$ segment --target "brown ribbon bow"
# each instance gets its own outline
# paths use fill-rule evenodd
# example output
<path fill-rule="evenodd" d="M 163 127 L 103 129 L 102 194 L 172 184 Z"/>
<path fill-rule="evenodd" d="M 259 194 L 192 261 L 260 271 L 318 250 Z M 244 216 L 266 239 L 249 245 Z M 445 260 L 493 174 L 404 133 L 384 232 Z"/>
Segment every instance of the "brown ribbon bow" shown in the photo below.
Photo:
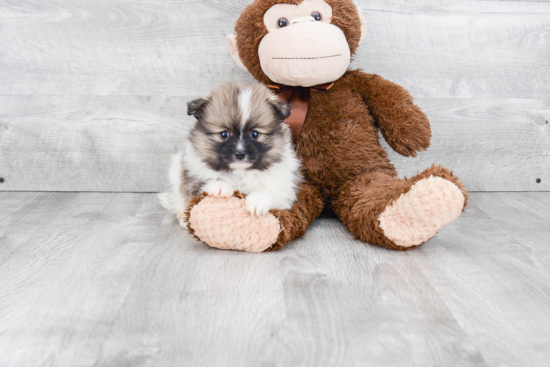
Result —
<path fill-rule="evenodd" d="M 279 99 L 290 104 L 291 106 L 291 114 L 285 121 L 290 127 L 292 131 L 294 143 L 297 144 L 308 111 L 310 100 L 310 91 L 327 91 L 334 86 L 333 82 L 310 87 L 296 87 L 279 84 L 268 84 L 269 88 L 274 90 Z"/>

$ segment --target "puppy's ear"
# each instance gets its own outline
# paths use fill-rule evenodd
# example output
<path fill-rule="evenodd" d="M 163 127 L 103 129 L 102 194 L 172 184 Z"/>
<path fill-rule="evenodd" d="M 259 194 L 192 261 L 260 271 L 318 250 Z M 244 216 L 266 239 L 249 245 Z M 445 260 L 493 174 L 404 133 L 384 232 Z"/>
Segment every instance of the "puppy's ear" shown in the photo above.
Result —
<path fill-rule="evenodd" d="M 273 101 L 270 101 L 273 106 L 275 110 L 277 115 L 283 120 L 284 120 L 290 116 L 291 112 L 291 105 L 288 103 L 277 100 Z"/>
<path fill-rule="evenodd" d="M 208 100 L 204 98 L 200 98 L 187 103 L 188 110 L 187 111 L 188 115 L 197 116 L 203 109 L 206 104 L 207 104 Z"/>

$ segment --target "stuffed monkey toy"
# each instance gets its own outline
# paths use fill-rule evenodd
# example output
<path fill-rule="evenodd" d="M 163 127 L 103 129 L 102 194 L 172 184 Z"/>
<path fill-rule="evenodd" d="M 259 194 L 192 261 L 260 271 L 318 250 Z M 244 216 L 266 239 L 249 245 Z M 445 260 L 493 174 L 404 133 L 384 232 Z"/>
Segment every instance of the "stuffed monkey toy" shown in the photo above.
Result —
<path fill-rule="evenodd" d="M 302 160 L 305 179 L 293 208 L 286 210 L 273 210 L 265 216 L 253 216 L 246 212 L 242 196 L 215 198 L 202 195 L 193 199 L 186 213 L 189 231 L 208 245 L 219 248 L 258 252 L 280 249 L 290 241 L 305 234 L 306 229 L 325 207 L 332 211 L 358 240 L 398 250 L 407 250 L 420 245 L 432 238 L 443 227 L 457 218 L 466 206 L 468 193 L 451 171 L 435 164 L 413 177 L 400 179 L 379 142 L 378 129 L 393 150 L 404 156 L 414 156 L 430 146 L 431 131 L 427 117 L 414 103 L 409 93 L 401 87 L 376 75 L 349 69 L 351 58 L 365 36 L 367 28 L 364 16 L 351 0 L 256 0 L 244 10 L 237 22 L 234 35 L 228 37 L 231 53 L 237 64 L 252 74 L 255 79 L 267 85 L 293 108 L 286 122 L 292 127 L 298 157 Z"/>

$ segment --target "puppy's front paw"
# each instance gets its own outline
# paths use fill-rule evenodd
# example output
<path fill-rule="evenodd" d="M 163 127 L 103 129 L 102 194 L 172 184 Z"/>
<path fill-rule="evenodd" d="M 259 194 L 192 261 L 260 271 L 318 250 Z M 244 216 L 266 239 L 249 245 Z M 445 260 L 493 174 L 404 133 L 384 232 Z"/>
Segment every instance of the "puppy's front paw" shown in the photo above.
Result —
<path fill-rule="evenodd" d="M 246 196 L 246 209 L 252 214 L 259 215 L 264 215 L 268 213 L 271 208 L 271 200 L 269 196 L 263 193 L 257 192 L 253 192 Z"/>
<path fill-rule="evenodd" d="M 225 182 L 221 181 L 211 181 L 204 186 L 203 189 L 208 195 L 218 197 L 230 197 L 234 194 L 234 190 L 230 185 Z"/>

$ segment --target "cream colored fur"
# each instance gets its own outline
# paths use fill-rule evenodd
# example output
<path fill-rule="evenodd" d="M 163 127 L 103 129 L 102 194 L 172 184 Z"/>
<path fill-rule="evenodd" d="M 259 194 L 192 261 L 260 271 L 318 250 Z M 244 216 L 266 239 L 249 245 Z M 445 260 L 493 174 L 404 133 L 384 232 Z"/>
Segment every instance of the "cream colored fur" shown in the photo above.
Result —
<path fill-rule="evenodd" d="M 246 209 L 251 213 L 257 215 L 265 215 L 270 209 L 289 209 L 296 199 L 296 194 L 300 180 L 300 162 L 297 158 L 291 142 L 291 133 L 287 125 L 283 125 L 286 143 L 283 150 L 280 162 L 274 164 L 265 171 L 242 169 L 237 169 L 226 171 L 215 171 L 207 166 L 187 139 L 183 152 L 173 155 L 169 176 L 171 189 L 166 193 L 158 195 L 161 203 L 166 209 L 176 215 L 182 226 L 186 226 L 183 220 L 184 213 L 191 198 L 186 196 L 182 188 L 183 184 L 182 180 L 184 166 L 188 171 L 188 175 L 205 182 L 202 190 L 212 196 L 223 197 L 229 197 L 237 190 L 247 195 L 246 202 Z"/>

